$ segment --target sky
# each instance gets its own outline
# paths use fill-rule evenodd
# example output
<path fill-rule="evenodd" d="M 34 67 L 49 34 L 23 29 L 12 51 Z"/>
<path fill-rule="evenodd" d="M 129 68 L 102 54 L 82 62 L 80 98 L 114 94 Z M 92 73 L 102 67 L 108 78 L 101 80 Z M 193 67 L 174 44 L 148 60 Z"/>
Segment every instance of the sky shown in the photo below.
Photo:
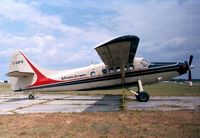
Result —
<path fill-rule="evenodd" d="M 0 0 L 0 81 L 8 78 L 4 76 L 8 71 L 8 65 L 12 54 L 17 50 L 21 50 L 36 64 L 44 68 L 55 70 L 69 69 L 81 67 L 89 65 L 92 63 L 99 63 L 100 59 L 93 48 L 99 45 L 118 36 L 127 35 L 137 35 L 140 39 L 140 41 L 136 56 L 145 58 L 150 61 L 186 61 L 192 53 L 194 56 L 193 64 L 196 68 L 193 71 L 193 78 L 200 79 L 200 4 L 200 0 L 145 0 L 92 0 Z M 182 78 L 186 78 L 185 74 Z"/>

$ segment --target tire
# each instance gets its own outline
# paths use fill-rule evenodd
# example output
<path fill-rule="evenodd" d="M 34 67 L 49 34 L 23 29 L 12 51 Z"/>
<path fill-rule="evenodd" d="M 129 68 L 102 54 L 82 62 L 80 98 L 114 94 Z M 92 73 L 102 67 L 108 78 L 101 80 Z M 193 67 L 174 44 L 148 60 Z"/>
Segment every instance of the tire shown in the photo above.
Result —
<path fill-rule="evenodd" d="M 143 91 L 144 92 L 140 92 L 138 96 L 138 100 L 141 102 L 147 102 L 149 99 L 149 94 L 147 92 Z"/>
<path fill-rule="evenodd" d="M 28 99 L 32 100 L 33 98 L 34 100 L 34 95 L 32 94 L 31 93 L 28 97 Z"/>

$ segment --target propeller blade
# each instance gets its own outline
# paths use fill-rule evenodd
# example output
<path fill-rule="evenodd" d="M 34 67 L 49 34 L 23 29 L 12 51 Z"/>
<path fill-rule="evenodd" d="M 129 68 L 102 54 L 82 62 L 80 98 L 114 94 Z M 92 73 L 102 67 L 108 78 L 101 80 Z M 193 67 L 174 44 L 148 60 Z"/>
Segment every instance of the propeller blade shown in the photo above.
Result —
<path fill-rule="evenodd" d="M 189 86 L 192 86 L 193 85 L 192 81 L 189 81 Z"/>
<path fill-rule="evenodd" d="M 191 66 L 193 58 L 193 55 L 190 55 L 189 62 L 189 66 Z"/>
<path fill-rule="evenodd" d="M 190 55 L 188 65 L 189 69 L 188 67 L 188 81 L 190 86 L 192 86 L 192 79 L 191 66 L 193 59 L 193 55 Z"/>
<path fill-rule="evenodd" d="M 192 86 L 192 76 L 190 68 L 188 71 L 188 81 L 190 86 Z"/>
<path fill-rule="evenodd" d="M 188 74 L 188 81 L 192 81 L 191 69 L 190 71 L 189 69 Z"/>

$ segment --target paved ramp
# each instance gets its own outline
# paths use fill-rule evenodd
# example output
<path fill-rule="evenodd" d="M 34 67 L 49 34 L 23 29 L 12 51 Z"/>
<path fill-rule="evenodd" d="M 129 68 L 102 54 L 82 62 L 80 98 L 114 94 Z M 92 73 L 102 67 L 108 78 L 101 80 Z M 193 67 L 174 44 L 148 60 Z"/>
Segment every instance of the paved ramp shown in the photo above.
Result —
<path fill-rule="evenodd" d="M 41 113 L 72 112 L 106 112 L 110 111 L 135 110 L 160 110 L 164 111 L 181 110 L 189 110 L 200 111 L 200 96 L 194 97 L 164 97 L 152 96 L 149 102 L 143 103 L 136 101 L 134 96 L 127 97 L 127 98 L 123 104 L 120 96 L 79 96 L 65 95 L 57 94 L 59 95 L 51 94 L 37 94 L 35 99 L 31 100 L 27 99 L 27 95 L 21 94 L 16 94 L 12 96 L 10 95 L 0 95 L 0 114 L 13 114 L 36 113 Z"/>

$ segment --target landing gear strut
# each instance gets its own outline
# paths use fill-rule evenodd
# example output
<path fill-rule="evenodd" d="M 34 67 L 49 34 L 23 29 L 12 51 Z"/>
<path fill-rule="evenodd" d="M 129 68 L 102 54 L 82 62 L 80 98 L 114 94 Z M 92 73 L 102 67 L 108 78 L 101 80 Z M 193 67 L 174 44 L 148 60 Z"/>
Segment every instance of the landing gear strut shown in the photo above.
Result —
<path fill-rule="evenodd" d="M 35 98 L 34 96 L 35 94 L 33 91 L 30 95 L 29 93 L 28 99 L 31 100 Z"/>
<path fill-rule="evenodd" d="M 139 78 L 138 81 L 138 90 L 139 91 L 135 92 L 132 90 L 129 91 L 133 93 L 134 93 L 137 100 L 141 102 L 147 102 L 149 99 L 149 94 L 148 93 L 144 91 L 141 80 Z"/>

